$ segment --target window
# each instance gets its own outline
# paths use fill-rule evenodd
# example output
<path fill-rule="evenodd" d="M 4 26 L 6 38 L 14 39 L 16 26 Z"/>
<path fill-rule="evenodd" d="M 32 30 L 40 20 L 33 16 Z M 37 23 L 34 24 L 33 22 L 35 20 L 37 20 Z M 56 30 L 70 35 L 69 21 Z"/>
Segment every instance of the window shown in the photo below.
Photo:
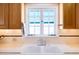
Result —
<path fill-rule="evenodd" d="M 27 31 L 26 35 L 33 36 L 55 36 L 57 32 L 57 27 L 58 13 L 58 4 L 56 5 L 52 5 L 50 8 L 50 5 L 44 5 L 46 4 L 42 5 L 43 6 L 39 7 L 40 5 L 37 7 L 34 6 L 38 6 L 36 5 L 32 5 L 33 7 L 29 7 L 31 6 L 27 7 L 26 12 L 27 10 L 26 15 L 29 15 L 27 16 L 26 16 L 26 20 L 25 25 L 26 29 L 24 30 Z"/>

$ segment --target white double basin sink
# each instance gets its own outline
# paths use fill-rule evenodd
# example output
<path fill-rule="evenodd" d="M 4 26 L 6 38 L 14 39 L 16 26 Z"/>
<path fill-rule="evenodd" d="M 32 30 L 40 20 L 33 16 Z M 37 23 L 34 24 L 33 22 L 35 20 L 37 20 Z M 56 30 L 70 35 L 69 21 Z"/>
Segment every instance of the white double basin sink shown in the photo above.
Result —
<path fill-rule="evenodd" d="M 64 54 L 64 49 L 63 51 L 62 47 L 60 47 L 56 45 L 47 45 L 43 46 L 33 45 L 25 45 L 22 49 L 22 54 Z"/>

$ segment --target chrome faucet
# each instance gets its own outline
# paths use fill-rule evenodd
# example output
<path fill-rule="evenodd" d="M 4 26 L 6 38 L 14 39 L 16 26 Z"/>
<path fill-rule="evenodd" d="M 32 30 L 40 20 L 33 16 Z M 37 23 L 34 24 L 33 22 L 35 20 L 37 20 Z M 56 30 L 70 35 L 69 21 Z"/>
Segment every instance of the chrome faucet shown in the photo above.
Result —
<path fill-rule="evenodd" d="M 23 22 L 21 27 L 22 29 L 22 35 L 25 35 L 24 28 Z"/>
<path fill-rule="evenodd" d="M 46 40 L 44 38 L 40 37 L 39 39 L 38 37 L 37 44 L 39 46 L 46 46 Z"/>

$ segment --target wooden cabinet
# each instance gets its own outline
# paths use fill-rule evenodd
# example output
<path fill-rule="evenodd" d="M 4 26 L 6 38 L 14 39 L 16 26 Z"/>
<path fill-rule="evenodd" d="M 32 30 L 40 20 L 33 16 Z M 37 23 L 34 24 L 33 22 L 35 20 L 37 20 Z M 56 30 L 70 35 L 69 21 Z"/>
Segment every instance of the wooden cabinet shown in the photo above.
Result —
<path fill-rule="evenodd" d="M 8 16 L 9 18 L 8 12 L 9 12 L 8 8 L 8 4 L 6 3 L 7 4 L 1 3 L 0 4 L 0 29 L 7 29 L 8 27 L 8 19 L 9 21 Z"/>
<path fill-rule="evenodd" d="M 63 22 L 64 20 L 63 25 L 64 23 L 64 29 L 79 29 L 79 3 L 66 3 L 64 4 L 63 5 L 63 13 L 64 17 Z"/>
<path fill-rule="evenodd" d="M 79 3 L 76 3 L 76 28 L 79 29 Z"/>
<path fill-rule="evenodd" d="M 12 4 L 6 3 L 0 3 L 0 29 L 20 29 L 21 27 L 21 4 L 17 3 L 10 3 Z"/>
<path fill-rule="evenodd" d="M 76 27 L 76 22 L 75 15 L 76 17 L 75 11 L 76 13 L 75 9 L 76 11 L 75 4 L 76 3 L 64 3 L 63 6 L 63 13 L 64 19 L 63 17 L 64 21 L 63 19 L 64 23 L 63 21 L 64 27 L 64 29 L 75 29 Z"/>
<path fill-rule="evenodd" d="M 12 4 L 9 4 L 9 11 L 10 9 L 9 14 L 10 12 L 9 17 L 9 28 L 12 29 L 17 29 L 15 28 L 20 29 L 21 27 L 21 4 L 18 3 L 18 4 L 13 3 L 14 4 L 10 3 Z"/>

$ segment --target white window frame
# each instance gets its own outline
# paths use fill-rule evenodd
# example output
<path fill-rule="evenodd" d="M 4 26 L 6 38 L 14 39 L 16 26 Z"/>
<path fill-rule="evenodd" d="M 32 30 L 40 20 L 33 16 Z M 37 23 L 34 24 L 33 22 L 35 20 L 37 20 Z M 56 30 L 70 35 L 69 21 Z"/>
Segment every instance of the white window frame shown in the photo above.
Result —
<path fill-rule="evenodd" d="M 36 36 L 30 36 L 32 37 L 58 37 L 59 36 L 58 33 L 58 25 L 59 13 L 59 6 L 58 8 L 59 4 L 25 4 L 25 12 L 24 16 L 25 14 L 24 20 L 25 18 L 24 23 L 24 27 L 25 37 L 28 36 L 26 37 L 31 37 L 29 36 L 28 35 L 28 9 L 31 8 L 56 8 L 56 15 L 57 13 L 56 18 L 56 36 L 48 36 L 42 35 Z"/>

